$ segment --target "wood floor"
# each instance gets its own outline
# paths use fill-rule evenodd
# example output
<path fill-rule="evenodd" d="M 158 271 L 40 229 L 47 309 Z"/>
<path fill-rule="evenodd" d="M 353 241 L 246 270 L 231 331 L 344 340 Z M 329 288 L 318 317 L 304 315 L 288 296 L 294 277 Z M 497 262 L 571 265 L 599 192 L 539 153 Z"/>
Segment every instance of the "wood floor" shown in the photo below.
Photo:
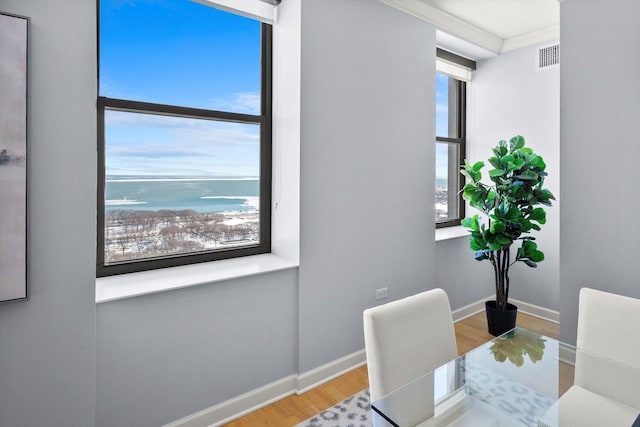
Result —
<path fill-rule="evenodd" d="M 301 395 L 292 395 L 225 425 L 229 427 L 291 427 L 332 406 L 350 396 L 368 387 L 368 383 L 366 366 L 362 366 Z M 455 323 L 456 338 L 459 353 L 463 354 L 493 338 L 487 331 L 486 318 L 484 312 Z M 518 325 L 557 339 L 559 335 L 559 328 L 557 324 L 524 314 L 518 313 Z M 560 362 L 560 379 L 559 390 L 561 396 L 573 383 L 573 366 Z"/>

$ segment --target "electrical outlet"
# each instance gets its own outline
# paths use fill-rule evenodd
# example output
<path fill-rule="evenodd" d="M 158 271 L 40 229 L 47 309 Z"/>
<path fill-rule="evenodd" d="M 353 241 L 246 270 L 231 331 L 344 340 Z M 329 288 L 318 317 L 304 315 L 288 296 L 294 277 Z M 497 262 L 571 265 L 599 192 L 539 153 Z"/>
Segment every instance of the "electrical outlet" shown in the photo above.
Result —
<path fill-rule="evenodd" d="M 380 300 L 384 299 L 388 297 L 388 289 L 389 288 L 385 287 L 376 290 L 376 300 Z"/>

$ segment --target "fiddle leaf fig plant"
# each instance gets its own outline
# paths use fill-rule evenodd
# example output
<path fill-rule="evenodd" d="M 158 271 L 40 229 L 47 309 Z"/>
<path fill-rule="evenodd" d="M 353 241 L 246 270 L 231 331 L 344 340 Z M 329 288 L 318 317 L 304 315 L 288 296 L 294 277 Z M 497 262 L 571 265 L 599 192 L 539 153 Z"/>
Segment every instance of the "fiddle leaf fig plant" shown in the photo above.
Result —
<path fill-rule="evenodd" d="M 460 223 L 470 231 L 470 247 L 475 253 L 475 259 L 479 261 L 489 260 L 493 267 L 495 275 L 496 307 L 503 312 L 507 308 L 509 293 L 509 268 L 517 262 L 521 262 L 534 269 L 544 258 L 544 254 L 534 242 L 535 238 L 528 233 L 539 231 L 546 222 L 546 211 L 540 205 L 551 206 L 551 201 L 555 199 L 552 193 L 544 187 L 544 180 L 547 175 L 545 162 L 542 157 L 534 153 L 532 149 L 525 146 L 525 138 L 519 135 L 510 139 L 508 143 L 502 139 L 492 150 L 494 155 L 487 160 L 493 168 L 488 171 L 489 183 L 482 182 L 482 170 L 484 162 L 470 163 L 466 160 L 460 172 L 470 180 L 463 189 L 463 198 L 469 202 L 470 206 L 479 210 L 482 214 L 464 218 Z M 518 240 L 520 244 L 512 258 L 511 248 Z"/>

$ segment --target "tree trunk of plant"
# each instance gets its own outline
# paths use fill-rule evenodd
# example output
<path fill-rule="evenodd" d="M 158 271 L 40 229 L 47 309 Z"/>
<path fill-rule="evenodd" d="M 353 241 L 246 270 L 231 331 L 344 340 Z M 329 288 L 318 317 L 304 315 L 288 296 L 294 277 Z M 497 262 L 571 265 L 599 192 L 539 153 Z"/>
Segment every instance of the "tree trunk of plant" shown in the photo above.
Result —
<path fill-rule="evenodd" d="M 510 255 L 510 247 L 503 247 L 494 254 L 492 261 L 491 259 L 494 269 L 496 293 L 496 308 L 501 311 L 506 310 L 509 293 L 509 277 Z"/>

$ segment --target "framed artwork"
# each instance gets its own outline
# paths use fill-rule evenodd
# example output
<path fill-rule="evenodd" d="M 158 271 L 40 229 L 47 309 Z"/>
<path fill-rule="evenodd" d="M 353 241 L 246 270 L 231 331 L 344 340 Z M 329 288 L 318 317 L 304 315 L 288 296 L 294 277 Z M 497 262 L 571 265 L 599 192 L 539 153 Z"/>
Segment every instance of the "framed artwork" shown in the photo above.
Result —
<path fill-rule="evenodd" d="M 27 298 L 27 235 L 26 221 L 27 217 L 27 66 L 28 18 L 0 12 L 0 302 L 22 300 Z"/>

